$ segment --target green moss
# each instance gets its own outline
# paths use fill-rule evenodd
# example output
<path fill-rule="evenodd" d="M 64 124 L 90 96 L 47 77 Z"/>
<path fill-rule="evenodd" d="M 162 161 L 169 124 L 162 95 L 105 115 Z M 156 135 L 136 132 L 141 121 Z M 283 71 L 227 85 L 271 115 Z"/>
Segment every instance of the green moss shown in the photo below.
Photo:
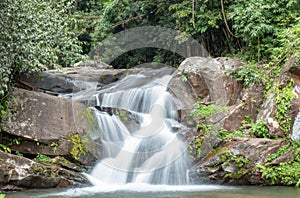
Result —
<path fill-rule="evenodd" d="M 83 109 L 83 110 L 79 112 L 78 116 L 79 116 L 80 122 L 84 127 L 83 126 L 84 131 L 89 132 L 93 132 L 95 130 L 97 123 L 94 116 L 93 110 L 89 108 L 87 108 Z"/>
<path fill-rule="evenodd" d="M 79 134 L 73 134 L 68 136 L 69 140 L 72 144 L 71 152 L 70 152 L 73 158 L 77 160 L 81 157 L 79 156 L 86 154 L 88 151 L 87 147 L 84 145 L 89 142 L 87 138 L 81 138 Z"/>
<path fill-rule="evenodd" d="M 118 110 L 118 112 L 117 110 L 115 114 L 121 118 L 121 119 L 125 121 L 129 121 L 128 116 L 127 118 L 128 114 L 127 116 L 127 111 L 123 110 Z"/>

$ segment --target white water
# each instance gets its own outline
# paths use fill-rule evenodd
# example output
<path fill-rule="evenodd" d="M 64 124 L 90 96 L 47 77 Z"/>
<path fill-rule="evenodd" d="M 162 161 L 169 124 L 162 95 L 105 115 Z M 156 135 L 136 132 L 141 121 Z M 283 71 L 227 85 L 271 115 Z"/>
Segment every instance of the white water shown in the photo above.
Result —
<path fill-rule="evenodd" d="M 299 111 L 296 117 L 293 125 L 291 139 L 294 141 L 300 141 L 300 114 Z"/>
<path fill-rule="evenodd" d="M 189 161 L 187 147 L 176 135 L 172 130 L 172 125 L 179 126 L 177 111 L 178 110 L 172 97 L 167 91 L 167 86 L 172 76 L 169 68 L 155 71 L 148 72 L 128 76 L 122 80 L 106 89 L 100 90 L 96 96 L 97 106 L 125 110 L 134 116 L 139 124 L 139 129 L 135 131 L 129 131 L 118 116 L 114 115 L 111 116 L 105 112 L 101 112 L 94 109 L 98 124 L 99 130 L 92 134 L 92 139 L 96 139 L 100 137 L 102 144 L 102 151 L 103 159 L 98 163 L 87 177 L 96 186 L 121 186 L 130 183 L 140 184 L 173 185 L 184 185 L 188 184 L 188 176 L 187 171 L 189 167 Z"/>

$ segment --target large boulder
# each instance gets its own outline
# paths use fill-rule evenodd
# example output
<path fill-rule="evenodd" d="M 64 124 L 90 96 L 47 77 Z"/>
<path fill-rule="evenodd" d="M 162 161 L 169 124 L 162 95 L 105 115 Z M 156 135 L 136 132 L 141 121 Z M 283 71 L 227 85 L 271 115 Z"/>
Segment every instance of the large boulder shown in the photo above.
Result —
<path fill-rule="evenodd" d="M 125 75 L 129 74 L 133 74 L 139 72 L 144 68 L 120 69 L 113 69 L 112 66 L 106 64 L 101 62 L 80 62 L 74 66 L 76 67 L 69 68 L 65 68 L 62 70 L 49 70 L 45 72 L 36 73 L 29 75 L 19 75 L 17 78 L 18 86 L 24 89 L 32 90 L 36 91 L 45 92 L 54 95 L 65 94 L 70 93 L 74 93 L 84 89 L 95 88 L 104 86 L 117 81 Z"/>
<path fill-rule="evenodd" d="M 2 131 L 10 135 L 10 139 L 2 140 L 11 145 L 11 149 L 27 154 L 31 154 L 34 155 L 40 153 L 47 155 L 58 156 L 72 156 L 77 148 L 83 150 L 83 140 L 90 127 L 89 123 L 92 121 L 93 117 L 83 104 L 67 99 L 61 98 L 38 92 L 34 92 L 21 89 L 15 89 L 13 94 L 14 99 L 9 103 L 9 115 L 3 118 L 0 125 Z M 96 160 L 88 153 L 78 152 L 76 157 L 82 164 L 92 164 Z M 77 146 L 82 144 L 82 147 Z"/>
<path fill-rule="evenodd" d="M 194 181 L 201 182 L 208 182 L 234 184 L 256 184 L 256 185 L 269 183 L 266 179 L 262 177 L 261 171 L 259 170 L 258 165 L 265 165 L 268 161 L 268 156 L 276 152 L 285 144 L 283 139 L 275 140 L 261 138 L 234 138 L 232 141 L 224 142 L 222 146 L 216 149 L 209 154 L 199 162 L 195 164 L 191 172 L 193 176 Z M 289 161 L 289 157 L 280 162 Z"/>
<path fill-rule="evenodd" d="M 56 166 L 53 164 L 45 164 L 39 163 L 34 161 L 20 156 L 14 155 L 0 151 L 0 188 L 5 190 L 10 189 L 23 188 L 27 189 L 42 188 L 66 187 L 69 186 L 84 186 L 90 183 L 88 181 L 81 173 L 69 170 Z M 9 189 L 6 185 L 10 185 Z"/>
<path fill-rule="evenodd" d="M 193 88 L 194 94 L 201 100 L 213 103 L 219 105 L 229 105 L 235 102 L 239 94 L 241 87 L 239 83 L 234 79 L 226 74 L 226 71 L 231 70 L 241 65 L 241 63 L 238 59 L 224 58 L 219 58 L 213 59 L 201 57 L 190 57 L 183 61 L 177 70 L 184 76 L 185 76 Z"/>
<path fill-rule="evenodd" d="M 196 101 L 206 104 L 214 104 L 224 106 L 235 104 L 240 95 L 242 87 L 241 83 L 226 74 L 227 71 L 241 66 L 242 64 L 240 60 L 235 58 L 227 58 L 223 57 L 214 59 L 201 57 L 191 57 L 184 60 L 180 65 L 172 80 L 170 81 L 169 86 L 170 92 L 174 94 L 176 98 L 180 101 L 179 107 L 182 111 L 181 114 L 183 122 L 188 123 L 194 123 L 190 120 L 190 113 L 194 107 Z"/>

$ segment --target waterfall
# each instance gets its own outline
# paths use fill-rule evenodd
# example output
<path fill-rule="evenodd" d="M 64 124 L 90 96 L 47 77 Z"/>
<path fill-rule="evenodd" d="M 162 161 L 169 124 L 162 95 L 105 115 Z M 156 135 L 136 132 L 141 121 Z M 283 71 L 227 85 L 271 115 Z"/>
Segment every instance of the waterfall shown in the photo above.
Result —
<path fill-rule="evenodd" d="M 174 128 L 179 126 L 176 100 L 167 90 L 168 84 L 171 79 L 174 72 L 174 68 L 164 68 L 156 70 L 141 72 L 135 75 L 129 75 L 121 80 L 105 88 L 100 89 L 94 95 L 97 108 L 93 108 L 98 126 L 96 131 L 90 134 L 94 139 L 100 138 L 102 147 L 102 159 L 92 170 L 88 177 L 93 184 L 114 184 L 139 183 L 173 185 L 179 185 L 188 184 L 188 177 L 187 171 L 190 166 L 187 147 L 177 136 Z M 140 126 L 131 131 L 126 125 L 126 120 L 132 120 Z M 126 118 L 122 118 L 122 115 L 117 115 L 116 110 L 121 110 L 127 113 Z M 100 110 L 111 109 L 110 113 Z"/>
<path fill-rule="evenodd" d="M 293 125 L 291 139 L 294 141 L 300 141 L 300 113 L 299 111 L 296 117 Z"/>

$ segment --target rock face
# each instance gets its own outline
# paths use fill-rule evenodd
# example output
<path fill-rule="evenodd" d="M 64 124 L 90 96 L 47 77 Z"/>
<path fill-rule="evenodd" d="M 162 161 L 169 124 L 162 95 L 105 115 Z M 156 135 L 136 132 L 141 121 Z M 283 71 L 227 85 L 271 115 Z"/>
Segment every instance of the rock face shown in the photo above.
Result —
<path fill-rule="evenodd" d="M 283 140 L 274 140 L 262 138 L 235 138 L 232 140 L 227 142 L 223 142 L 223 145 L 218 149 L 208 155 L 195 165 L 193 170 L 192 175 L 200 175 L 198 182 L 221 183 L 237 184 L 241 185 L 250 184 L 269 184 L 269 182 L 262 178 L 261 173 L 257 166 L 266 164 L 269 156 L 277 151 L 285 144 Z"/>
<path fill-rule="evenodd" d="M 246 116 L 254 120 L 256 120 L 256 116 L 261 105 L 263 101 L 263 94 L 264 88 L 260 85 L 255 85 L 253 86 L 248 88 L 244 88 L 241 93 L 242 99 L 233 105 L 228 107 L 228 112 L 223 121 L 224 121 L 224 129 L 228 130 L 228 131 L 232 132 L 239 129 L 242 125 L 242 121 L 244 120 Z"/>
<path fill-rule="evenodd" d="M 280 148 L 286 144 L 285 138 L 291 137 L 295 141 L 300 141 L 300 115 L 299 111 L 300 105 L 300 67 L 295 65 L 295 58 L 292 58 L 287 61 L 277 79 L 274 80 L 274 88 L 267 93 L 262 85 L 253 85 L 249 87 L 243 87 L 242 83 L 225 74 L 227 70 L 240 68 L 241 64 L 238 59 L 222 58 L 211 59 L 196 57 L 191 57 L 182 62 L 175 76 L 171 82 L 171 89 L 173 93 L 182 103 L 184 108 L 183 115 L 188 118 L 194 103 L 197 101 L 203 106 L 208 106 L 211 104 L 226 107 L 227 111 L 220 113 L 211 113 L 214 115 L 208 117 L 200 116 L 193 118 L 193 122 L 198 124 L 198 131 L 189 131 L 181 136 L 190 144 L 190 151 L 193 167 L 190 171 L 191 182 L 198 183 L 247 184 L 263 185 L 282 184 L 280 181 L 269 181 L 262 175 L 262 171 L 258 166 L 271 168 L 275 167 L 282 162 L 288 163 L 295 158 L 292 149 L 288 152 L 281 154 L 276 153 Z M 285 112 L 287 120 L 290 118 L 294 129 L 289 132 L 283 131 L 276 115 L 279 107 L 278 98 L 282 91 L 290 82 L 294 82 L 293 89 L 287 93 L 288 97 L 294 97 L 291 102 L 291 107 L 289 111 Z M 276 158 L 270 161 L 270 155 L 275 154 Z M 255 137 L 268 137 L 277 139 L 259 138 Z M 289 104 L 287 104 L 285 109 L 289 109 Z M 229 136 L 222 137 L 224 133 Z M 184 123 L 189 123 L 189 121 L 184 120 Z M 284 98 L 285 102 L 289 99 Z M 242 137 L 233 137 L 238 135 Z M 263 135 L 258 133 L 266 133 Z"/>
<path fill-rule="evenodd" d="M 16 89 L 13 94 L 14 100 L 9 104 L 10 108 L 10 115 L 2 119 L 0 126 L 3 131 L 11 136 L 10 140 L 2 140 L 12 144 L 11 149 L 26 154 L 38 154 L 38 153 L 55 156 L 70 156 L 75 144 L 79 144 L 81 142 L 72 142 L 72 137 L 78 133 L 82 138 L 86 132 L 87 124 L 88 120 L 85 106 L 83 104 L 75 102 L 71 100 L 57 97 L 42 93 L 29 91 L 21 89 Z M 86 154 L 84 159 L 78 158 L 79 162 L 83 164 L 91 165 L 95 159 L 91 155 Z"/>
<path fill-rule="evenodd" d="M 79 186 L 83 186 L 89 184 L 88 180 L 84 177 L 81 173 L 68 170 L 54 165 L 38 163 L 29 159 L 20 156 L 14 155 L 0 151 L 0 189 L 7 189 L 6 185 L 15 185 L 14 189 L 27 188 L 52 188 L 56 187 Z"/>
<path fill-rule="evenodd" d="M 298 87 L 300 84 L 298 73 L 299 75 L 299 70 L 298 72 L 299 67 L 294 66 L 296 59 L 292 57 L 292 58 L 287 61 L 283 67 L 279 76 L 275 81 L 274 86 L 279 85 L 281 85 L 281 87 L 285 87 L 292 79 L 294 82 L 293 93 L 295 97 L 292 101 L 290 110 L 289 115 L 285 115 L 291 118 L 292 121 L 294 121 L 296 116 L 299 111 L 300 104 Z M 265 124 L 269 130 L 271 137 L 280 137 L 282 138 L 286 136 L 285 132 L 281 129 L 280 124 L 276 119 L 276 107 L 275 100 L 277 96 L 277 94 L 271 89 L 268 94 L 268 98 L 265 100 L 257 117 L 257 119 L 262 120 L 263 120 Z"/>
<path fill-rule="evenodd" d="M 178 69 L 178 73 L 179 72 L 187 78 L 188 82 L 192 85 L 195 95 L 201 99 L 199 100 L 208 101 L 220 105 L 225 105 L 233 103 L 239 95 L 239 90 L 240 86 L 236 80 L 231 77 L 226 75 L 226 71 L 238 67 L 242 63 L 235 59 L 223 58 L 212 59 L 200 57 L 191 57 L 182 62 Z"/>
<path fill-rule="evenodd" d="M 224 106 L 234 104 L 240 95 L 240 92 L 242 88 L 241 83 L 240 83 L 231 77 L 226 75 L 226 71 L 236 68 L 241 66 L 242 64 L 239 59 L 225 58 L 221 57 L 221 58 L 212 59 L 201 57 L 190 57 L 183 61 L 179 67 L 174 77 L 169 84 L 169 88 L 171 91 L 182 103 L 178 105 L 181 107 L 182 111 L 183 122 L 187 123 L 191 123 L 194 121 L 188 120 L 190 118 L 189 114 L 194 107 L 195 102 L 197 101 L 204 104 L 215 104 Z"/>

